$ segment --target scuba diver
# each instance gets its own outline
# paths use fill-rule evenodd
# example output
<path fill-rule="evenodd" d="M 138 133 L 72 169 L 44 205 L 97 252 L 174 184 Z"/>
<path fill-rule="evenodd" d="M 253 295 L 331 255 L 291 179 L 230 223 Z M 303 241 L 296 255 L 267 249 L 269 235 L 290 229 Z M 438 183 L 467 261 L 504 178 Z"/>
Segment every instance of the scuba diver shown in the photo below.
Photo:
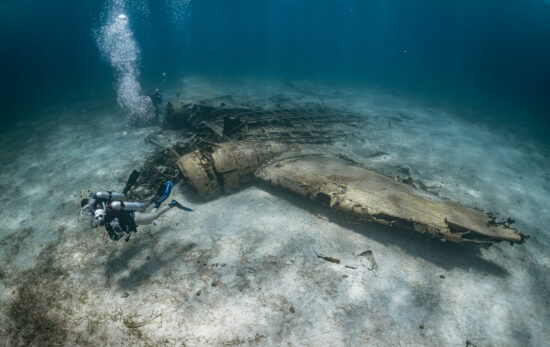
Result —
<path fill-rule="evenodd" d="M 158 88 L 157 87 L 154 94 L 150 95 L 150 98 L 152 102 L 154 108 L 155 114 L 155 123 L 159 123 L 160 106 L 161 108 L 163 101 L 162 95 L 160 93 Z"/>
<path fill-rule="evenodd" d="M 81 202 L 81 216 L 91 216 L 91 223 L 92 229 L 103 225 L 108 233 L 110 239 L 117 241 L 126 235 L 125 241 L 129 240 L 132 232 L 137 232 L 137 225 L 147 225 L 151 223 L 169 210 L 175 207 L 182 210 L 191 212 L 193 210 L 180 204 L 175 199 L 163 207 L 159 207 L 170 195 L 173 185 L 171 181 L 167 181 L 161 185 L 151 202 L 154 202 L 154 207 L 152 211 L 146 213 L 146 205 L 141 202 L 130 202 L 126 201 L 126 195 L 137 180 L 139 172 L 134 169 L 122 193 L 103 191 L 90 193 L 89 198 L 83 198 Z"/>

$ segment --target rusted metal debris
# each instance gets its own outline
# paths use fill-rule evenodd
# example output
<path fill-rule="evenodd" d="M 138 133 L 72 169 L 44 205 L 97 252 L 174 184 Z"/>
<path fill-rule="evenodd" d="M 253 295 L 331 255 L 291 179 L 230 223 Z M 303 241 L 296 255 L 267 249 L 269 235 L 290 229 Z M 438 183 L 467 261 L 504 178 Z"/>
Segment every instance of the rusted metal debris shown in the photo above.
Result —
<path fill-rule="evenodd" d="M 191 129 L 197 133 L 203 142 L 214 143 L 237 141 L 275 141 L 289 143 L 330 143 L 343 136 L 351 134 L 359 124 L 364 123 L 364 118 L 352 113 L 332 109 L 318 105 L 307 105 L 289 108 L 271 108 L 249 107 L 236 105 L 229 96 L 187 105 L 179 101 L 168 102 L 166 124 L 171 127 L 180 129 L 185 128 Z"/>
<path fill-rule="evenodd" d="M 178 170 L 203 199 L 210 199 L 224 193 L 231 193 L 244 183 L 259 181 L 291 191 L 352 217 L 385 225 L 403 227 L 444 240 L 460 243 L 480 243 L 489 244 L 501 241 L 523 243 L 526 237 L 506 223 L 497 223 L 490 215 L 441 199 L 429 192 L 361 167 L 347 158 L 322 153 L 313 155 L 302 151 L 302 146 L 331 143 L 339 137 L 351 134 L 365 119 L 356 115 L 315 105 L 290 108 L 262 108 L 237 105 L 229 95 L 192 104 L 177 102 L 168 103 L 165 126 L 185 131 L 184 139 L 171 147 L 163 149 L 144 166 L 146 173 L 140 180 L 136 194 L 143 199 L 153 194 L 159 180 L 169 179 L 177 181 L 180 177 Z"/>
<path fill-rule="evenodd" d="M 180 157 L 179 153 L 175 152 L 173 148 L 161 148 L 147 159 L 140 169 L 140 175 L 135 185 L 135 188 L 130 191 L 127 197 L 133 201 L 150 202 L 161 183 L 168 181 L 172 181 L 175 185 L 180 181 L 182 177 L 177 165 L 177 161 Z"/>

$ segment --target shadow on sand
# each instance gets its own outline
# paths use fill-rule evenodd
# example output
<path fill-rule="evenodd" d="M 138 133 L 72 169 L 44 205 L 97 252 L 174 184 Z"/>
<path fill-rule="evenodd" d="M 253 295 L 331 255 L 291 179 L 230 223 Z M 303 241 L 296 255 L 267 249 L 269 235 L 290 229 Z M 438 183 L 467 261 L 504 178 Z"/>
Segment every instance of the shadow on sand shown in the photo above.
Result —
<path fill-rule="evenodd" d="M 325 215 L 332 222 L 383 244 L 396 246 L 413 256 L 424 259 L 447 270 L 455 268 L 469 269 L 477 272 L 500 277 L 505 277 L 509 275 L 508 271 L 499 265 L 482 258 L 481 249 L 488 247 L 483 245 L 469 244 L 460 245 L 449 242 L 443 242 L 437 239 L 429 238 L 416 232 L 405 229 L 385 226 L 373 223 L 365 222 L 359 223 L 333 211 L 327 207 L 319 205 L 300 196 L 267 185 L 257 184 L 258 187 L 274 195 L 282 198 L 297 207 L 308 211 L 312 213 Z"/>
<path fill-rule="evenodd" d="M 148 281 L 151 277 L 175 260 L 183 256 L 188 252 L 195 248 L 197 245 L 191 242 L 169 244 L 158 251 L 157 246 L 159 236 L 164 231 L 160 231 L 154 234 L 145 233 L 133 239 L 133 243 L 127 245 L 122 249 L 114 249 L 109 256 L 105 266 L 105 275 L 108 284 L 111 284 L 117 274 L 130 270 L 128 274 L 119 278 L 116 283 L 119 288 L 124 291 L 128 291 L 132 290 Z M 131 263 L 139 263 L 138 267 L 133 267 Z M 145 262 L 141 261 L 145 257 Z"/>
<path fill-rule="evenodd" d="M 429 238 L 415 232 L 405 229 L 388 227 L 373 223 L 364 222 L 358 223 L 325 207 L 296 195 L 267 185 L 257 184 L 256 186 L 274 195 L 284 199 L 289 203 L 299 208 L 313 213 L 327 216 L 330 221 L 382 244 L 398 247 L 412 256 L 421 258 L 447 270 L 459 268 L 499 277 L 505 277 L 509 275 L 508 271 L 501 266 L 483 258 L 480 250 L 487 246 L 471 244 L 460 245 Z M 130 291 L 150 280 L 150 278 L 171 262 L 183 256 L 197 246 L 193 243 L 171 244 L 166 246 L 163 250 L 158 250 L 157 244 L 163 231 L 152 233 L 144 233 L 138 238 L 133 239 L 132 243 L 121 249 L 114 249 L 108 257 L 105 269 L 106 280 L 109 286 L 117 274 L 129 271 L 129 273 L 117 279 L 116 284 L 122 291 Z M 200 205 L 201 201 L 192 196 L 190 200 L 193 204 Z M 141 263 L 136 268 L 132 263 Z M 144 257 L 146 262 L 140 262 Z"/>

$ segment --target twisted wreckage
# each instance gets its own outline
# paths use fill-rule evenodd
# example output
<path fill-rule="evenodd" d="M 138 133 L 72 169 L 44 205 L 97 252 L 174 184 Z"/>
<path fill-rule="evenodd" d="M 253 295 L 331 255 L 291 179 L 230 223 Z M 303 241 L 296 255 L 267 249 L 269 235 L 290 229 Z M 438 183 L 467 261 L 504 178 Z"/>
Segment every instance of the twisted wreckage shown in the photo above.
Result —
<path fill-rule="evenodd" d="M 183 140 L 168 148 L 164 148 L 142 168 L 141 187 L 136 190 L 136 198 L 144 199 L 153 194 L 159 178 L 177 180 L 182 175 L 194 188 L 202 199 L 211 199 L 221 194 L 233 192 L 243 184 L 257 181 L 291 191 L 354 218 L 386 225 L 403 227 L 441 239 L 457 243 L 475 243 L 490 244 L 502 241 L 513 243 L 524 243 L 527 237 L 510 226 L 511 221 L 497 223 L 492 216 L 442 199 L 426 190 L 411 184 L 411 178 L 400 181 L 363 167 L 345 156 L 326 153 L 319 145 L 331 143 L 340 137 L 348 135 L 365 120 L 357 115 L 316 105 L 299 107 L 275 107 L 265 108 L 237 105 L 230 96 L 188 104 L 178 101 L 168 103 L 164 126 L 181 130 Z"/>

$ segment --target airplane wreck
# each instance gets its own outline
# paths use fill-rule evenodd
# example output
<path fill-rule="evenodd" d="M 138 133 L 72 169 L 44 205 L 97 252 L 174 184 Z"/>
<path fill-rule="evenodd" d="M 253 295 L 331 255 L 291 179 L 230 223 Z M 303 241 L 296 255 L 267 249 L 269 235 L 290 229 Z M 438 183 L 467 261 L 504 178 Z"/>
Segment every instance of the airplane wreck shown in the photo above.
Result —
<path fill-rule="evenodd" d="M 333 143 L 337 139 L 350 134 L 363 120 L 361 116 L 316 105 L 307 105 L 300 107 L 277 107 L 266 108 L 237 105 L 230 96 L 194 103 L 168 102 L 165 126 L 182 130 L 182 140 L 168 148 L 162 148 L 158 155 L 147 162 L 142 169 L 141 187 L 136 190 L 136 198 L 144 199 L 153 194 L 159 179 L 185 179 L 196 191 L 199 197 L 205 200 L 233 192 L 244 184 L 259 182 L 293 192 L 355 219 L 409 229 L 441 240 L 462 243 L 492 244 L 497 242 L 524 243 L 527 237 L 510 226 L 510 222 L 496 222 L 491 215 L 443 199 L 421 187 L 413 186 L 410 178 L 401 181 L 366 168 L 344 155 L 328 153 L 318 145 Z"/>

